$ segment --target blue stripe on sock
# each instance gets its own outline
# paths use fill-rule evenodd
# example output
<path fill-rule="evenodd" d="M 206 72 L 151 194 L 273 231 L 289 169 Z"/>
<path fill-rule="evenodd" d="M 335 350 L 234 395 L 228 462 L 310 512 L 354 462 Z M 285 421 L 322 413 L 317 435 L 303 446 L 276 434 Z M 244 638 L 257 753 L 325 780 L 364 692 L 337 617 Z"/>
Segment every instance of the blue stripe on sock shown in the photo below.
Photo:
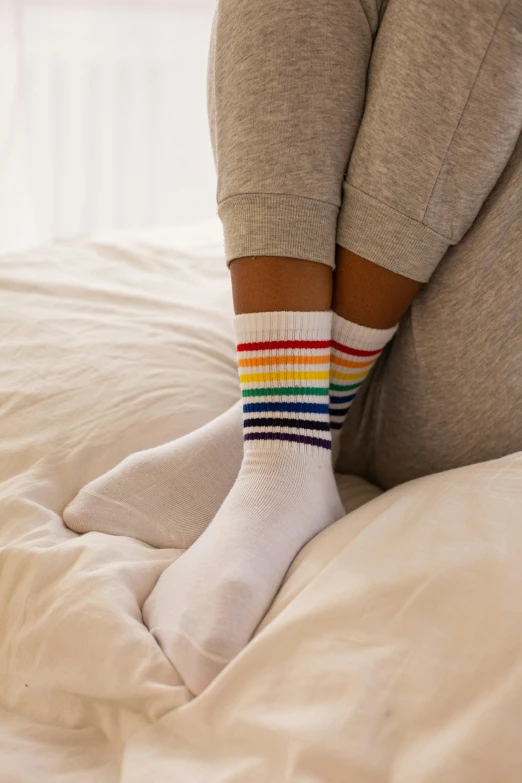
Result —
<path fill-rule="evenodd" d="M 304 413 L 329 414 L 329 407 L 327 404 L 292 402 L 264 402 L 262 403 L 249 403 L 243 404 L 243 413 L 266 412 L 289 412 Z"/>
<path fill-rule="evenodd" d="M 356 394 L 355 392 L 354 394 L 346 396 L 331 396 L 330 399 L 330 403 L 335 403 L 333 404 L 350 402 L 355 398 Z"/>

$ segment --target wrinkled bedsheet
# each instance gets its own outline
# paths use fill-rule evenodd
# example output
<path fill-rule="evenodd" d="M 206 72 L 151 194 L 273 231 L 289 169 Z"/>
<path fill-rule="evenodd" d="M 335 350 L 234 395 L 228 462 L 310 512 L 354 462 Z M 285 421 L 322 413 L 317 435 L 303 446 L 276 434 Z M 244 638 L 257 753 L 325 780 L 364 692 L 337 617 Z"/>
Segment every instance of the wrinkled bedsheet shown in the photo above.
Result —
<path fill-rule="evenodd" d="M 121 782 L 291 783 L 434 783 L 520 783 L 522 768 L 522 454 L 418 480 L 384 494 L 362 480 L 344 476 L 339 479 L 348 510 L 356 509 L 308 544 L 296 558 L 279 593 L 251 643 L 199 698 L 193 699 L 141 620 L 141 606 L 162 570 L 182 553 L 176 550 L 157 550 L 134 540 L 94 533 L 79 537 L 64 527 L 60 514 L 81 487 L 132 452 L 174 439 L 209 420 L 237 401 L 238 387 L 231 327 L 231 299 L 218 224 L 64 241 L 0 260 L 0 783 L 110 783 Z"/>

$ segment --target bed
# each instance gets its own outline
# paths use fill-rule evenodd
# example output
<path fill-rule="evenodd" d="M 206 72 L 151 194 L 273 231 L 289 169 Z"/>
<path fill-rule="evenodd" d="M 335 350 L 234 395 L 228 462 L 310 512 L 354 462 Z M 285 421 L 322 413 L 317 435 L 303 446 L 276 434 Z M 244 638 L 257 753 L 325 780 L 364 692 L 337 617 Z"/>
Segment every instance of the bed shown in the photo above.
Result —
<path fill-rule="evenodd" d="M 194 699 L 143 624 L 140 608 L 162 570 L 182 554 L 176 549 L 155 549 L 130 538 L 91 533 L 79 537 L 64 526 L 60 515 L 81 487 L 132 452 L 177 438 L 223 412 L 239 398 L 231 324 L 232 308 L 219 224 L 214 221 L 192 227 L 71 239 L 0 259 L 0 783 L 137 783 L 143 780 L 218 783 L 346 783 L 483 783 L 521 781 L 522 763 L 522 454 L 413 481 L 386 493 L 352 476 L 338 476 L 348 514 L 301 550 L 252 642 L 200 697 Z"/>

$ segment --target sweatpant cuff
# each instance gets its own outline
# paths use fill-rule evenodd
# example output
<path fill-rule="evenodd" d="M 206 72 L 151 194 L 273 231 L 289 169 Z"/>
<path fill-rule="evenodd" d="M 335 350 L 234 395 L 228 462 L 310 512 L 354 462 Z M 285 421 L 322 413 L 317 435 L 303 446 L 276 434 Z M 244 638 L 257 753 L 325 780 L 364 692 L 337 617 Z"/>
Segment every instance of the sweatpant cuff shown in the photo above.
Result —
<path fill-rule="evenodd" d="M 381 202 L 345 182 L 343 188 L 343 200 L 337 228 L 337 243 L 346 249 L 395 273 L 423 283 L 427 282 L 451 243 L 447 238 L 435 232 L 430 228 Z"/>
<path fill-rule="evenodd" d="M 339 209 L 336 205 L 322 201 L 290 195 L 268 194 L 244 194 L 227 198 L 219 205 L 218 214 L 223 224 L 227 265 L 236 258 L 255 256 L 279 256 L 314 261 L 335 268 L 336 227 Z"/>

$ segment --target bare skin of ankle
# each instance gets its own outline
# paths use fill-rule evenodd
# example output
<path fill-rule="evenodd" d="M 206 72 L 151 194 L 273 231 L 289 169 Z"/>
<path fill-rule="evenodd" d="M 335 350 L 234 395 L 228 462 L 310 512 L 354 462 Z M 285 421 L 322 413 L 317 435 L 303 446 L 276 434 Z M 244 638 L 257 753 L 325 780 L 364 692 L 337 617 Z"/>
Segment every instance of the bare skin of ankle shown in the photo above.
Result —
<path fill-rule="evenodd" d="M 230 265 L 235 314 L 243 314 L 259 312 L 275 312 L 290 311 L 297 312 L 329 310 L 331 306 L 333 281 L 331 268 L 323 264 L 305 260 L 276 257 L 248 257 L 234 260 Z"/>
<path fill-rule="evenodd" d="M 278 257 L 249 257 L 236 259 L 230 264 L 235 314 L 277 311 L 323 311 L 331 308 L 340 316 L 355 323 L 372 328 L 383 329 L 393 327 L 405 313 L 421 286 L 419 282 L 394 273 L 337 245 L 335 274 L 327 265 L 306 260 Z"/>
<path fill-rule="evenodd" d="M 394 273 L 337 245 L 336 268 L 334 275 L 332 309 L 341 317 L 360 325 L 378 329 L 386 329 L 394 326 L 405 313 L 421 287 L 421 283 Z"/>

